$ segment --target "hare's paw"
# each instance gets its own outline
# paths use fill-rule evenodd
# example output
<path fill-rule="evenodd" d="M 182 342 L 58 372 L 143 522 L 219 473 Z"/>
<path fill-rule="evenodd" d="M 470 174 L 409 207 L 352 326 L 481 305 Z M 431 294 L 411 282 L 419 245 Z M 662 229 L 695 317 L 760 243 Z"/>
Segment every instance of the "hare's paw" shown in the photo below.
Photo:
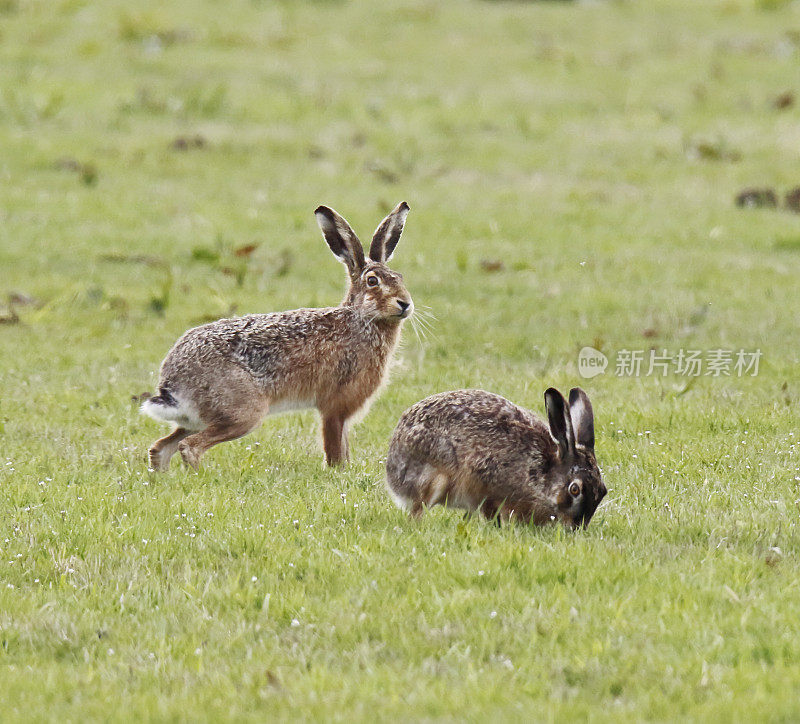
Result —
<path fill-rule="evenodd" d="M 162 455 L 162 452 L 154 446 L 148 450 L 149 466 L 152 470 L 160 472 L 168 470 L 170 458 Z"/>
<path fill-rule="evenodd" d="M 178 449 L 183 460 L 186 465 L 195 470 L 199 468 L 200 459 L 202 454 L 188 441 L 184 441 L 179 444 Z"/>

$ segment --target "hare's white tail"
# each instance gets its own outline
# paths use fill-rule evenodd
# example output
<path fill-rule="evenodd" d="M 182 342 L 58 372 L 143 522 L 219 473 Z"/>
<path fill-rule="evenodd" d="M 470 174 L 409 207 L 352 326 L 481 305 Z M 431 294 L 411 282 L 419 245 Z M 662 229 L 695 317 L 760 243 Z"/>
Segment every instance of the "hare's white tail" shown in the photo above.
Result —
<path fill-rule="evenodd" d="M 141 405 L 140 412 L 162 422 L 173 423 L 188 430 L 200 430 L 205 427 L 193 405 L 173 394 L 168 390 L 162 387 L 158 395 L 150 398 Z"/>

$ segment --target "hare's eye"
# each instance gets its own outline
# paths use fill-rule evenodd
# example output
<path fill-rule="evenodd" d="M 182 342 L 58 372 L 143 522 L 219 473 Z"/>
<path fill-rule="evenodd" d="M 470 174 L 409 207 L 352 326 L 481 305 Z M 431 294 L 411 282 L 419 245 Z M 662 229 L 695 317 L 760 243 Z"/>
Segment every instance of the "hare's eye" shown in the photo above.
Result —
<path fill-rule="evenodd" d="M 568 489 L 569 493 L 574 497 L 578 497 L 581 492 L 581 486 L 577 481 L 573 481 L 570 485 Z"/>
<path fill-rule="evenodd" d="M 372 275 L 367 277 L 367 285 L 370 287 L 374 287 L 378 285 L 379 283 L 377 276 Z"/>

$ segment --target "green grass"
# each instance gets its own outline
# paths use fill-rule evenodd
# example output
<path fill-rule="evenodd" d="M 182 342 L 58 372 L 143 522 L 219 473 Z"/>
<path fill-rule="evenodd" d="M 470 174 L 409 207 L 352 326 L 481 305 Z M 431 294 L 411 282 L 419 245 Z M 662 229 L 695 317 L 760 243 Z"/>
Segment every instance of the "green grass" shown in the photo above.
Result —
<path fill-rule="evenodd" d="M 744 186 L 774 187 L 781 195 L 800 182 L 798 105 L 778 111 L 772 101 L 787 90 L 799 94 L 800 6 L 797 2 L 427 2 L 109 2 L 12 0 L 0 3 L 0 292 L 34 297 L 0 326 L 0 703 L 3 721 L 170 720 L 797 720 L 800 716 L 800 462 L 798 458 L 800 217 L 782 209 L 738 210 L 733 198 Z M 159 360 L 184 329 L 216 316 L 337 303 L 343 292 L 343 272 L 322 241 L 311 211 L 322 202 L 342 212 L 363 236 L 402 198 L 413 207 L 395 261 L 418 305 L 428 305 L 438 320 L 422 344 L 407 327 L 391 383 L 353 434 L 353 463 L 344 471 L 323 470 L 313 413 L 272 418 L 255 434 L 211 450 L 201 472 L 147 473 L 146 448 L 164 429 L 138 414 L 131 397 L 154 387 Z M 494 526 L 440 509 L 412 524 L 384 493 L 382 463 L 391 430 L 403 409 L 428 394 L 462 386 L 482 386 L 542 413 L 544 388 L 583 385 L 595 403 L 598 455 L 610 492 L 586 532 Z M 589 344 L 614 357 L 618 349 L 762 349 L 757 377 L 702 377 L 687 389 L 680 377 L 578 377 L 577 352 Z M 234 254 L 247 243 L 260 245 L 249 259 Z"/>

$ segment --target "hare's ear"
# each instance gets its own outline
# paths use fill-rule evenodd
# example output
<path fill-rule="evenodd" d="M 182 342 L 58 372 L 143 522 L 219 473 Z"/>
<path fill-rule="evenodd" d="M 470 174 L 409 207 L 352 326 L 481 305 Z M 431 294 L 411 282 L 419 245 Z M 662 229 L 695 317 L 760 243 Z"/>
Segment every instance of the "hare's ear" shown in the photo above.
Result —
<path fill-rule="evenodd" d="M 356 278 L 362 271 L 365 264 L 363 249 L 360 241 L 346 220 L 330 207 L 320 206 L 315 211 L 315 215 L 326 242 L 335 256 L 346 265 L 351 276 Z"/>
<path fill-rule="evenodd" d="M 569 398 L 570 415 L 575 433 L 575 440 L 577 444 L 589 449 L 593 451 L 595 442 L 594 429 L 594 421 L 592 405 L 586 393 L 581 388 L 574 388 L 570 391 Z"/>
<path fill-rule="evenodd" d="M 371 243 L 369 256 L 373 261 L 384 263 L 390 259 L 399 240 L 404 227 L 405 220 L 410 209 L 407 203 L 403 201 L 389 214 L 385 218 L 376 229 Z"/>
<path fill-rule="evenodd" d="M 561 459 L 566 460 L 574 451 L 575 440 L 570 413 L 563 395 L 557 390 L 549 387 L 544 394 L 551 435 L 558 444 Z"/>

